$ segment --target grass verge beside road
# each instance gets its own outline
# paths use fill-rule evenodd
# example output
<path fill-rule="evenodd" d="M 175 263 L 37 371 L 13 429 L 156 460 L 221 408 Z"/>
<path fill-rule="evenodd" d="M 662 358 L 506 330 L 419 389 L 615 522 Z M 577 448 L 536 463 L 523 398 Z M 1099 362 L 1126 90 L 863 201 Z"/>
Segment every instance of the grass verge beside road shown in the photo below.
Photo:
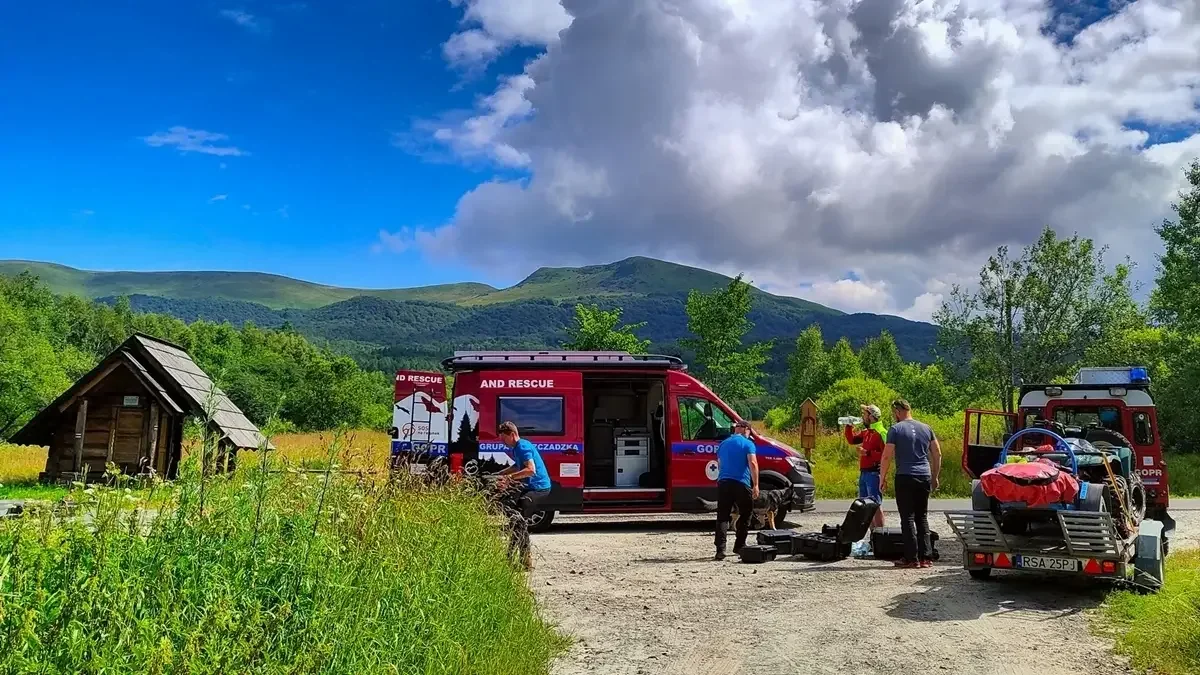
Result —
<path fill-rule="evenodd" d="M 1167 558 L 1165 587 L 1156 594 L 1144 595 L 1126 591 L 1117 592 L 1109 597 L 1104 606 L 1104 618 L 1113 635 L 1117 651 L 1129 657 L 1134 668 L 1161 675 L 1187 675 L 1200 673 L 1200 550 L 1191 549 L 1171 553 Z"/>
<path fill-rule="evenodd" d="M 427 488 L 347 475 L 301 471 L 299 463 L 271 461 L 271 473 L 260 471 L 257 461 L 243 463 L 233 476 L 200 477 L 194 456 L 185 462 L 179 480 L 140 490 L 93 486 L 71 490 L 69 498 L 87 518 L 57 516 L 47 508 L 32 507 L 22 518 L 0 521 L 0 672 L 168 672 L 223 673 L 327 672 L 526 675 L 547 672 L 550 660 L 565 647 L 564 640 L 541 618 L 522 572 L 506 557 L 506 544 L 480 497 L 461 487 Z M 325 447 L 323 465 L 350 462 L 351 445 L 335 435 Z"/>

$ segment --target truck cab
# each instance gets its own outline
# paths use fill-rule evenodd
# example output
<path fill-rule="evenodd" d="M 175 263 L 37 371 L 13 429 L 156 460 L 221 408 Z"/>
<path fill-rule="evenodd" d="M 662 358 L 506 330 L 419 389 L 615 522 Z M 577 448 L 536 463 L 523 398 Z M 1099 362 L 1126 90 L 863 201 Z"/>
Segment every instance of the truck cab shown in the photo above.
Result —
<path fill-rule="evenodd" d="M 556 513 L 641 513 L 706 511 L 704 501 L 716 500 L 717 446 L 730 435 L 739 415 L 703 383 L 691 375 L 677 357 L 616 352 L 458 352 L 443 361 L 443 369 L 454 374 L 453 391 L 445 406 L 448 444 L 429 444 L 428 455 L 449 454 L 451 466 L 484 474 L 496 472 L 513 463 L 510 450 L 501 443 L 495 430 L 502 421 L 514 421 L 523 437 L 536 445 L 550 475 L 552 490 L 542 503 L 547 509 L 535 515 L 530 524 L 534 531 L 546 529 Z M 814 509 L 815 486 L 808 461 L 794 448 L 754 431 L 751 438 L 756 445 L 762 489 L 790 489 L 793 509 L 804 512 Z M 405 452 L 403 443 L 394 443 L 394 452 Z M 421 461 L 408 461 L 409 465 L 420 471 Z"/>
<path fill-rule="evenodd" d="M 1145 367 L 1134 366 L 1117 368 L 1083 368 L 1070 384 L 1022 385 L 1016 413 L 984 410 L 967 410 L 964 424 L 963 469 L 970 477 L 976 478 L 995 465 L 1004 442 L 1014 433 L 1050 422 L 1072 430 L 1086 440 L 1131 448 L 1134 456 L 1135 469 L 1146 489 L 1147 517 L 1167 523 L 1171 522 L 1167 513 L 1170 498 L 1167 468 L 1163 455 L 1155 405 L 1150 392 L 1150 379 Z M 1042 442 L 1036 433 L 1023 437 L 1023 444 L 1034 446 Z"/>

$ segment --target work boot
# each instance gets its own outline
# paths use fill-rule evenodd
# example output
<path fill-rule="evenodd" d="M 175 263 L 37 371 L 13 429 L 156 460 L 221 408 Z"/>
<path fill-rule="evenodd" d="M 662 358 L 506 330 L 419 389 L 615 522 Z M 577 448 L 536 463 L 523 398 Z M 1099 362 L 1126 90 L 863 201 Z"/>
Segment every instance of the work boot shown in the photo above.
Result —
<path fill-rule="evenodd" d="M 721 561 L 725 559 L 726 555 L 724 551 L 718 550 L 714 556 L 714 561 Z"/>

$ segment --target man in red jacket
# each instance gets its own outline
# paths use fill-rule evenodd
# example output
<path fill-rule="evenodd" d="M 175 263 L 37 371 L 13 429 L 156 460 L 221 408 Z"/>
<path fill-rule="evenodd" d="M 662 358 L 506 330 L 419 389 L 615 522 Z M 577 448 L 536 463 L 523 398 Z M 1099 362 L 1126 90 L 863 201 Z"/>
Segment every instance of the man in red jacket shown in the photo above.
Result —
<path fill-rule="evenodd" d="M 881 423 L 881 411 L 875 404 L 860 405 L 863 421 L 863 428 L 856 433 L 852 425 L 846 425 L 844 429 L 845 441 L 850 444 L 858 446 L 860 470 L 858 496 L 863 499 L 870 498 L 881 504 L 872 522 L 872 529 L 884 526 L 884 516 L 882 506 L 882 494 L 880 488 L 880 465 L 884 449 L 887 430 Z"/>

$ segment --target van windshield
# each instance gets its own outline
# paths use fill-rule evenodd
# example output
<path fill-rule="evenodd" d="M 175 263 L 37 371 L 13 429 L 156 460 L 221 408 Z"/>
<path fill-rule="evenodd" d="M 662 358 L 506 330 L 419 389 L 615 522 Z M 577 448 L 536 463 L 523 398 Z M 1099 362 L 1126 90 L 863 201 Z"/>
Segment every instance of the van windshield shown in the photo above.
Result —
<path fill-rule="evenodd" d="M 691 397 L 678 397 L 682 440 L 689 441 L 700 440 L 704 441 L 715 440 L 721 440 L 728 437 L 732 432 L 733 420 L 719 408 L 706 399 Z"/>

